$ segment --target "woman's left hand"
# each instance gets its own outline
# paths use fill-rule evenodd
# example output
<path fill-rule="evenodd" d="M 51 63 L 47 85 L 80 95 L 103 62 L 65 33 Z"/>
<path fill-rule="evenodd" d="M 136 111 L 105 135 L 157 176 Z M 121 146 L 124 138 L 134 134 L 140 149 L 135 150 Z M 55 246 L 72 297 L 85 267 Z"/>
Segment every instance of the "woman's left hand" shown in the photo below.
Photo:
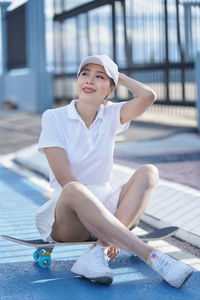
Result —
<path fill-rule="evenodd" d="M 114 246 L 110 246 L 108 249 L 107 254 L 109 258 L 113 261 L 115 261 L 116 258 L 120 251 L 120 249 L 119 248 Z"/>
<path fill-rule="evenodd" d="M 118 75 L 118 86 L 121 85 L 123 85 L 125 77 L 126 77 L 125 74 L 119 72 Z"/>

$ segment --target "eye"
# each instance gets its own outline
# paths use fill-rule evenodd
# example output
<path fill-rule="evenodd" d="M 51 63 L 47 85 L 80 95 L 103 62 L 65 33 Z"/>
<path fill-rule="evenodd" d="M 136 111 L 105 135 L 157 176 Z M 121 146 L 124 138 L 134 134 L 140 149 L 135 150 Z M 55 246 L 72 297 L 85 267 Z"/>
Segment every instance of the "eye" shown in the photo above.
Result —
<path fill-rule="evenodd" d="M 81 75 L 83 76 L 87 76 L 88 75 L 87 72 L 82 72 Z"/>
<path fill-rule="evenodd" d="M 98 75 L 95 77 L 102 79 L 104 79 L 104 77 L 100 75 Z"/>

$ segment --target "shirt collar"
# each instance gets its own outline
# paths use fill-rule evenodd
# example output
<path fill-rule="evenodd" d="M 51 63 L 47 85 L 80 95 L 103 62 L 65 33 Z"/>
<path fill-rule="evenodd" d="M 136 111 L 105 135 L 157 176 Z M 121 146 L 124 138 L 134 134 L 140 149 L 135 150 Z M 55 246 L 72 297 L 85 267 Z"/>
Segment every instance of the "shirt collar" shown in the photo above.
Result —
<path fill-rule="evenodd" d="M 76 109 L 75 104 L 79 101 L 77 100 L 72 100 L 67 106 L 67 113 L 69 118 L 72 119 L 78 120 L 82 120 L 82 119 L 78 113 Z M 104 105 L 102 104 L 99 109 L 97 115 L 95 119 L 103 119 L 104 107 Z"/>

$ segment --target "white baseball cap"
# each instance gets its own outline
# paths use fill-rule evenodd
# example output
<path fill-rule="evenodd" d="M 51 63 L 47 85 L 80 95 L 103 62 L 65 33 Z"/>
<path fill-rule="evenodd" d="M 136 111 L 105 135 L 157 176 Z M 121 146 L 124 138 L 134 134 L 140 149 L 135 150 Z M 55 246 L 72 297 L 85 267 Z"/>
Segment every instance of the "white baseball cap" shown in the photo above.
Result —
<path fill-rule="evenodd" d="M 77 76 L 78 76 L 84 66 L 91 63 L 92 64 L 98 64 L 103 66 L 105 70 L 107 75 L 111 78 L 112 78 L 116 86 L 117 86 L 118 80 L 118 66 L 106 55 L 92 55 L 94 56 L 89 56 L 83 59 L 81 63 L 80 64 L 77 74 Z"/>

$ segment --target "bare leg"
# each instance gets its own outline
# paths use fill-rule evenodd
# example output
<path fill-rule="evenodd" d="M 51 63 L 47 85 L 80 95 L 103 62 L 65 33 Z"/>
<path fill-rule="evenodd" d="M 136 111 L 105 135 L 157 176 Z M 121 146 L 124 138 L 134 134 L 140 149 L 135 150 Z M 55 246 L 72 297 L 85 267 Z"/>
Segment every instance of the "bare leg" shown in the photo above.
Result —
<path fill-rule="evenodd" d="M 116 218 L 120 220 L 126 227 L 130 228 L 141 216 L 144 212 L 145 208 L 146 208 L 151 195 L 154 188 L 158 182 L 159 175 L 158 171 L 156 167 L 148 164 L 149 165 L 145 165 L 138 169 L 123 188 L 121 193 L 117 210 L 115 214 Z"/>
<path fill-rule="evenodd" d="M 158 182 L 159 174 L 157 168 L 152 165 L 148 164 L 139 168 L 132 176 L 122 189 L 120 196 L 117 210 L 115 214 L 116 218 L 123 224 L 130 229 L 132 225 L 134 225 L 144 212 L 145 208 L 146 208 L 152 192 L 154 187 L 156 186 Z M 108 256 L 113 260 L 115 260 L 120 250 L 114 247 L 109 247 Z"/>
<path fill-rule="evenodd" d="M 134 253 L 143 260 L 146 261 L 149 255 L 153 250 L 153 248 L 147 245 L 131 232 L 114 216 L 107 210 L 104 206 L 85 186 L 78 182 L 71 182 L 64 187 L 56 206 L 55 217 L 56 217 L 51 234 L 53 239 L 63 241 L 83 241 L 89 238 L 91 232 L 101 240 L 107 244 L 116 246 L 131 253 Z"/>

